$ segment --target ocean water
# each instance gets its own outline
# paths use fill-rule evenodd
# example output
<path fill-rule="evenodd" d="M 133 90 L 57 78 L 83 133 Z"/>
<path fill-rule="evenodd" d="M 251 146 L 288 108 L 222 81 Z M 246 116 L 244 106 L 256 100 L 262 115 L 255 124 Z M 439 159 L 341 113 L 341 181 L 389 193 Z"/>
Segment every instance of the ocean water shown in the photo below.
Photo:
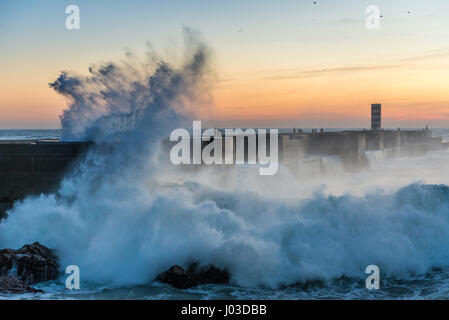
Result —
<path fill-rule="evenodd" d="M 387 278 L 381 279 L 381 290 L 366 290 L 364 280 L 359 279 L 343 278 L 328 282 L 313 282 L 275 289 L 253 288 L 248 288 L 231 285 L 204 285 L 185 290 L 179 290 L 160 283 L 151 283 L 143 285 L 115 288 L 101 285 L 85 284 L 78 290 L 67 290 L 64 285 L 65 280 L 62 276 L 59 280 L 38 284 L 33 286 L 46 291 L 46 293 L 13 295 L 0 295 L 0 299 L 13 299 L 66 300 L 90 300 L 94 299 L 109 300 L 182 300 L 188 299 L 197 300 L 240 300 L 244 299 L 255 300 L 271 299 L 292 300 L 349 299 L 370 299 L 385 300 L 396 299 L 400 300 L 409 299 L 415 299 L 419 300 L 426 299 L 447 300 L 449 296 L 449 269 L 437 268 L 423 275 L 410 277 L 406 280 L 393 278 Z"/>
<path fill-rule="evenodd" d="M 46 129 L 44 130 L 40 129 L 26 130 L 20 129 L 10 130 L 0 129 L 0 141 L 3 140 L 36 140 L 55 139 L 59 139 L 61 136 L 61 130 L 55 129 Z"/>
<path fill-rule="evenodd" d="M 45 291 L 46 293 L 13 295 L 0 295 L 0 299 L 78 300 L 90 300 L 94 299 L 109 300 L 182 300 L 188 299 L 197 300 L 212 300 L 216 299 L 225 300 L 262 300 L 266 299 L 297 300 L 343 299 L 383 300 L 395 299 L 400 300 L 449 300 L 449 268 L 434 268 L 425 274 L 409 276 L 405 279 L 390 277 L 382 277 L 379 290 L 366 290 L 364 279 L 350 278 L 344 277 L 327 282 L 315 281 L 298 284 L 286 287 L 273 289 L 263 288 L 249 288 L 232 285 L 204 285 L 185 290 L 174 289 L 168 285 L 155 282 L 136 286 L 114 287 L 84 283 L 79 290 L 67 290 L 64 285 L 65 279 L 62 275 L 58 280 L 38 284 L 34 286 Z"/>

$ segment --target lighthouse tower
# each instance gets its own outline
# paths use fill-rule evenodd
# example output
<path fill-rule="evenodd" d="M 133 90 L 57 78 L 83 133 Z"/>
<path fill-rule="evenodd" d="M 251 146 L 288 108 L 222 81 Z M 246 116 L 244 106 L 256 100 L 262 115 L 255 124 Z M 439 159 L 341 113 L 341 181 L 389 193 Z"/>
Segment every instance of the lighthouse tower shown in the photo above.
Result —
<path fill-rule="evenodd" d="M 380 130 L 381 128 L 381 104 L 377 103 L 371 105 L 371 130 Z"/>

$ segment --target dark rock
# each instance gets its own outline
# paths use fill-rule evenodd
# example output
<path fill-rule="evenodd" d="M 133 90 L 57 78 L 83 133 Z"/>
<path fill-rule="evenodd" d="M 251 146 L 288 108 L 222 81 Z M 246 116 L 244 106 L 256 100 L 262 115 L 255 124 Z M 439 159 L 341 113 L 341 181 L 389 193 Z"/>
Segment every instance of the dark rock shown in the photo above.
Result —
<path fill-rule="evenodd" d="M 28 286 L 35 283 L 52 280 L 58 278 L 59 265 L 56 256 L 52 250 L 42 245 L 38 241 L 30 245 L 26 245 L 17 250 L 7 249 L 0 250 L 0 276 L 13 276 L 23 281 L 24 285 Z"/>
<path fill-rule="evenodd" d="M 176 288 L 183 289 L 189 288 L 195 286 L 196 284 L 193 278 L 185 269 L 178 265 L 174 265 L 164 272 L 158 275 L 157 280 L 161 282 L 168 283 Z"/>
<path fill-rule="evenodd" d="M 42 293 L 43 291 L 28 286 L 20 279 L 14 276 L 8 275 L 2 275 L 4 276 L 0 276 L 0 293 L 12 294 L 25 293 Z"/>
<path fill-rule="evenodd" d="M 185 270 L 182 266 L 174 265 L 164 272 L 157 276 L 156 280 L 162 282 L 167 283 L 178 289 L 185 289 L 204 284 L 228 284 L 230 276 L 228 272 L 211 265 L 199 267 L 197 263 L 193 263 Z"/>

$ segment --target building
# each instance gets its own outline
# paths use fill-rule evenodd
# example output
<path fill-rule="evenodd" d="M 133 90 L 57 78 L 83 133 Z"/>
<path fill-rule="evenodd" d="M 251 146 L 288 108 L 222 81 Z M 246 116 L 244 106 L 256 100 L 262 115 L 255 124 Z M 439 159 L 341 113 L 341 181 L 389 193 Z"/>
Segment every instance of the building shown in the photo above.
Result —
<path fill-rule="evenodd" d="M 380 130 L 381 128 L 381 104 L 376 103 L 371 105 L 371 129 L 374 130 Z"/>

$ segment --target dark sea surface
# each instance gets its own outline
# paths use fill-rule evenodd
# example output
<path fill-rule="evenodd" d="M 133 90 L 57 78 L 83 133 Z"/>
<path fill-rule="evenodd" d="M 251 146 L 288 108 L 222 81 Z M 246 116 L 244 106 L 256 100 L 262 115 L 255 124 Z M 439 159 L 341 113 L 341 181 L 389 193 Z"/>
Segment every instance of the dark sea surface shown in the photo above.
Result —
<path fill-rule="evenodd" d="M 0 140 L 26 140 L 49 139 L 59 139 L 61 136 L 61 130 L 55 129 L 48 129 L 44 130 L 40 129 L 27 130 L 19 129 L 13 130 L 0 130 Z"/>

